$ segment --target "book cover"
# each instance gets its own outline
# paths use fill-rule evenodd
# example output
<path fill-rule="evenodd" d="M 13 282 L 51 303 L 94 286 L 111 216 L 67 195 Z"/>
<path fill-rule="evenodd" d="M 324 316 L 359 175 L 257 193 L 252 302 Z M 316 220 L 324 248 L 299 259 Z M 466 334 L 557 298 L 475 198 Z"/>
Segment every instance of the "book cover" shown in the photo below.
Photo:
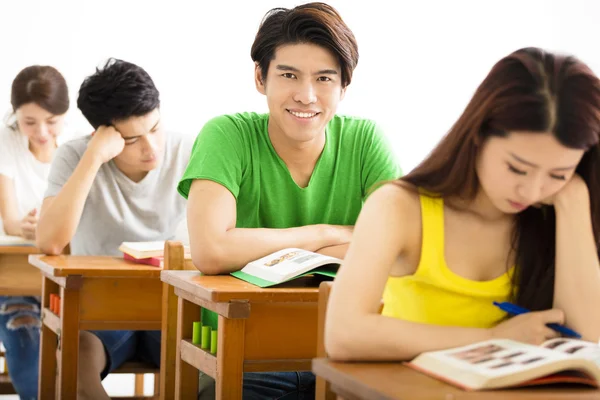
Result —
<path fill-rule="evenodd" d="M 139 258 L 139 259 L 132 256 L 126 253 L 124 253 L 124 259 L 130 261 L 141 264 L 153 266 L 158 267 L 163 267 L 164 258 L 162 257 Z"/>

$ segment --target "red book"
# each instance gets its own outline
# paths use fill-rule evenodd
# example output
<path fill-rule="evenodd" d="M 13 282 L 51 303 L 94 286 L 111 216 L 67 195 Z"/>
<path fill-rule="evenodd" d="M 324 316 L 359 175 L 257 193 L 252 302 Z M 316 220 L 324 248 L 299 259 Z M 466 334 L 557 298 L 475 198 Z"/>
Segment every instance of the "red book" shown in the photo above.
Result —
<path fill-rule="evenodd" d="M 164 258 L 162 257 L 139 258 L 139 259 L 132 256 L 126 253 L 124 253 L 124 259 L 127 260 L 137 263 L 142 264 L 149 265 L 157 267 L 163 267 L 163 262 Z"/>

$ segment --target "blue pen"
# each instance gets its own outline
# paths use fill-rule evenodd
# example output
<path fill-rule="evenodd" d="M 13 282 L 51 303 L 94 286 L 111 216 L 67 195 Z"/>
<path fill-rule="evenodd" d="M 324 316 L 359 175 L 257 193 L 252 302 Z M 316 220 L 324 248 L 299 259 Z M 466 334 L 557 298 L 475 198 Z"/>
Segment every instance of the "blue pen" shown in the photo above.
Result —
<path fill-rule="evenodd" d="M 530 310 L 524 308 L 514 304 L 507 302 L 503 302 L 499 303 L 494 301 L 493 304 L 498 307 L 502 310 L 508 313 L 513 315 L 517 315 L 530 312 Z M 572 336 L 576 338 L 581 338 L 582 336 L 578 333 L 562 325 L 551 323 L 546 325 L 555 331 L 568 336 Z"/>

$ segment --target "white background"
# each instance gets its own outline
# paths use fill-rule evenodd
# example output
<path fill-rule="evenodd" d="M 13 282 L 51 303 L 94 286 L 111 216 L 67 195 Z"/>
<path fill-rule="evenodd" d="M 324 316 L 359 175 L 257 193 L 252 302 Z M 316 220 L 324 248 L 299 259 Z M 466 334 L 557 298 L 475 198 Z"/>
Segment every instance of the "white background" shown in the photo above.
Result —
<path fill-rule="evenodd" d="M 406 173 L 422 160 L 458 117 L 475 89 L 496 61 L 519 47 L 536 46 L 574 54 L 600 72 L 599 0 L 463 0 L 445 1 L 331 0 L 330 4 L 337 8 L 359 41 L 360 60 L 347 94 L 338 112 L 371 118 L 383 125 Z M 65 75 L 70 88 L 72 106 L 69 117 L 71 131 L 86 133 L 91 130 L 75 106 L 78 87 L 84 78 L 111 56 L 137 63 L 150 73 L 161 93 L 163 116 L 170 128 L 195 136 L 207 119 L 220 114 L 244 111 L 266 111 L 266 101 L 254 88 L 252 63 L 249 54 L 255 33 L 265 12 L 275 6 L 293 7 L 301 2 L 285 0 L 183 1 L 93 0 L 1 0 L 0 5 L 0 111 L 8 110 L 11 81 L 21 68 L 33 64 L 51 64 Z"/>
<path fill-rule="evenodd" d="M 406 173 L 422 160 L 458 117 L 475 89 L 495 62 L 512 51 L 522 47 L 535 46 L 574 54 L 600 72 L 600 1 L 590 0 L 367 0 L 331 0 L 330 4 L 338 9 L 358 40 L 360 59 L 353 81 L 338 112 L 371 118 L 383 125 Z M 87 134 L 92 130 L 75 107 L 78 88 L 84 78 L 109 57 L 115 57 L 136 63 L 149 71 L 161 93 L 163 117 L 171 128 L 195 137 L 206 120 L 218 114 L 246 111 L 267 111 L 265 99 L 254 89 L 252 62 L 248 53 L 264 13 L 275 6 L 292 7 L 301 3 L 287 0 L 184 1 L 124 0 L 0 0 L 0 115 L 10 108 L 10 86 L 13 78 L 24 67 L 34 64 L 48 64 L 60 69 L 69 84 L 72 106 L 68 118 L 70 131 Z M 124 388 L 118 376 L 110 376 L 106 383 L 113 393 L 131 388 L 131 381 Z"/>

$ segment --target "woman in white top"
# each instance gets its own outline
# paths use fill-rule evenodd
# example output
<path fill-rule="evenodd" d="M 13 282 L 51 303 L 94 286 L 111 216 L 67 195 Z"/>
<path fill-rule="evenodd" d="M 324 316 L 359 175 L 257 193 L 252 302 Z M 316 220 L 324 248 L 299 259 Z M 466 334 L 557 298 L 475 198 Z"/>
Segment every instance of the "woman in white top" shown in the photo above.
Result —
<path fill-rule="evenodd" d="M 57 139 L 62 132 L 64 123 L 64 116 L 69 106 L 68 89 L 64 78 L 55 68 L 48 66 L 31 66 L 22 70 L 13 81 L 11 95 L 13 114 L 4 127 L 0 128 L 0 216 L 5 234 L 24 237 L 31 240 L 35 239 L 38 212 L 47 184 L 47 179 L 51 162 L 57 146 Z M 37 399 L 37 391 L 39 348 L 39 300 L 33 297 L 8 297 L 0 296 L 0 340 L 5 346 L 9 373 L 15 389 L 22 399 Z"/>

